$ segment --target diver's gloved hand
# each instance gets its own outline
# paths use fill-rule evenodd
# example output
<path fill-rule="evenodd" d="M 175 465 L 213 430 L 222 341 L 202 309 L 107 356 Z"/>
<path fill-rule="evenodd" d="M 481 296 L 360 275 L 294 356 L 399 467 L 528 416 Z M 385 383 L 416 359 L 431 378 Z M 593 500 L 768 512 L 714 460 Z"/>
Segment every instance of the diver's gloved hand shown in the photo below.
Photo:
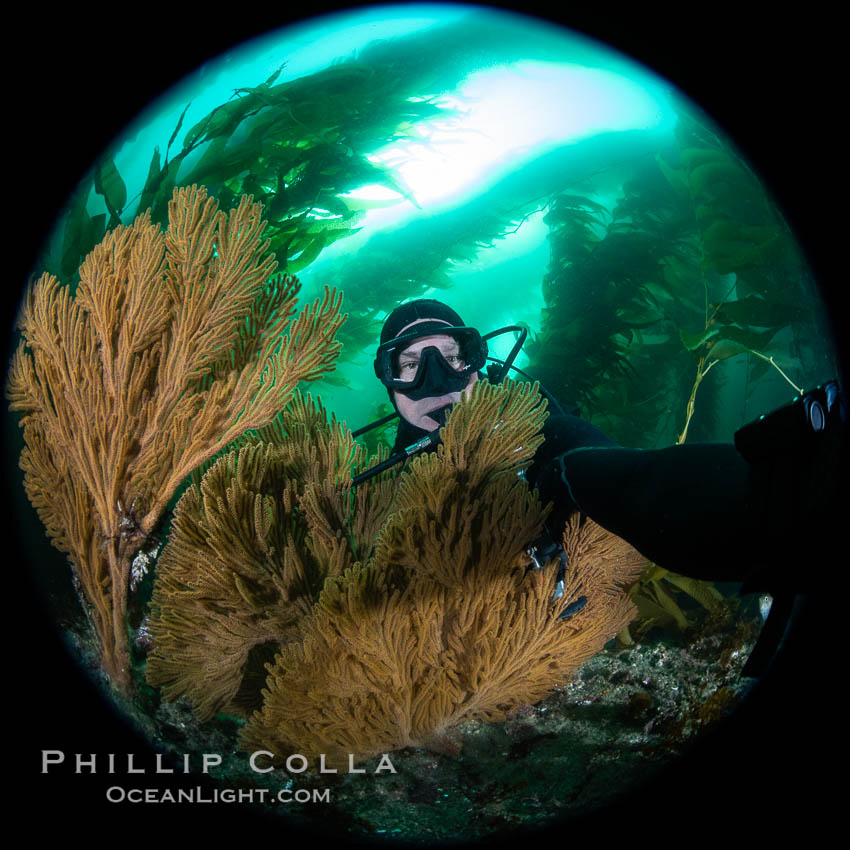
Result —
<path fill-rule="evenodd" d="M 764 561 L 749 577 L 742 590 L 770 589 L 783 576 L 789 589 L 805 593 L 815 589 L 818 566 L 833 561 L 837 552 L 843 554 L 847 504 L 848 436 L 847 398 L 835 380 L 802 394 L 790 404 L 763 416 L 735 433 L 735 446 L 751 467 L 751 488 L 764 530 L 780 542 L 774 563 Z"/>
<path fill-rule="evenodd" d="M 836 380 L 831 381 L 801 395 L 791 403 L 780 408 L 739 429 L 735 435 L 735 447 L 751 463 L 772 462 L 784 457 L 798 458 L 808 460 L 814 455 L 838 449 L 842 440 L 847 440 L 847 402 Z"/>
<path fill-rule="evenodd" d="M 846 406 L 836 386 L 825 385 L 740 430 L 732 444 L 686 444 L 651 450 L 587 446 L 565 451 L 539 472 L 541 497 L 576 508 L 630 543 L 652 561 L 675 572 L 712 581 L 743 581 L 747 590 L 808 592 L 815 583 L 816 569 L 805 565 L 829 557 L 837 543 L 834 535 L 842 524 L 841 506 L 846 496 L 847 446 Z"/>

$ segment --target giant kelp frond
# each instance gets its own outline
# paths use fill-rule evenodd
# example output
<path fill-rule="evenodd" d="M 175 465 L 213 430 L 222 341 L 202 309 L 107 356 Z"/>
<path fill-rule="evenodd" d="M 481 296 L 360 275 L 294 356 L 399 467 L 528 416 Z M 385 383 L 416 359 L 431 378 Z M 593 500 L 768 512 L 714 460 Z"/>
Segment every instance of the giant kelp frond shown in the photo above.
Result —
<path fill-rule="evenodd" d="M 196 468 L 248 429 L 263 427 L 288 400 L 299 380 L 313 380 L 332 368 L 339 349 L 333 337 L 344 318 L 340 313 L 340 296 L 330 291 L 294 318 L 298 282 L 291 278 L 269 285 L 276 261 L 268 252 L 260 206 L 245 198 L 226 215 L 201 187 L 175 190 L 165 231 L 141 214 L 131 227 L 117 227 L 84 259 L 76 295 L 51 275 L 44 275 L 27 291 L 19 318 L 22 340 L 12 363 L 7 390 L 11 410 L 21 412 L 25 446 L 21 458 L 25 487 L 55 545 L 68 554 L 88 614 L 102 647 L 104 667 L 117 685 L 126 685 L 129 678 L 125 616 L 133 556 L 154 530 L 177 487 Z"/>
<path fill-rule="evenodd" d="M 143 185 L 126 185 L 112 158 L 104 157 L 72 200 L 66 220 L 61 256 L 48 258 L 45 265 L 64 279 L 72 279 L 83 255 L 103 236 L 105 228 L 120 224 L 137 197 L 141 211 L 150 207 L 155 224 L 165 223 L 169 199 L 176 187 L 203 183 L 226 209 L 247 193 L 265 206 L 271 250 L 282 270 L 295 275 L 316 259 L 332 242 L 356 232 L 362 213 L 349 193 L 364 186 L 379 184 L 396 193 L 400 201 L 411 196 L 399 178 L 372 160 L 371 155 L 384 145 L 416 136 L 416 125 L 452 112 L 434 97 L 435 90 L 422 91 L 424 65 L 415 72 L 403 40 L 392 39 L 392 49 L 351 56 L 302 77 L 280 80 L 280 68 L 259 84 L 238 89 L 187 128 L 183 126 L 189 106 L 181 113 L 165 151 L 157 147 L 139 155 L 149 165 Z M 90 198 L 103 203 L 109 215 L 88 212 Z"/>
<path fill-rule="evenodd" d="M 694 611 L 693 602 L 698 603 L 703 610 L 715 617 L 728 616 L 729 612 L 724 596 L 710 583 L 677 574 L 652 564 L 628 590 L 628 594 L 638 611 L 638 618 L 617 637 L 623 645 L 632 645 L 635 639 L 643 639 L 651 629 L 656 627 L 677 629 L 683 631 L 693 626 L 695 618 L 687 616 Z M 690 599 L 691 605 L 679 605 L 684 595 Z"/>
<path fill-rule="evenodd" d="M 698 360 L 721 341 L 723 352 L 762 351 L 789 328 L 802 340 L 816 324 L 807 306 L 803 265 L 791 233 L 756 177 L 727 143 L 680 111 L 675 145 L 624 168 L 617 201 L 601 207 L 591 177 L 585 193 L 561 191 L 551 200 L 544 220 L 549 227 L 550 261 L 543 285 L 545 306 L 541 331 L 525 349 L 533 362 L 527 367 L 553 394 L 577 401 L 585 415 L 616 441 L 628 445 L 658 446 L 673 443 L 680 431 Z M 696 428 L 710 427 L 711 403 L 704 404 Z M 721 371 L 717 369 L 701 391 L 709 394 Z M 765 360 L 752 363 L 751 378 L 756 377 Z M 610 162 L 596 186 L 611 177 Z"/>

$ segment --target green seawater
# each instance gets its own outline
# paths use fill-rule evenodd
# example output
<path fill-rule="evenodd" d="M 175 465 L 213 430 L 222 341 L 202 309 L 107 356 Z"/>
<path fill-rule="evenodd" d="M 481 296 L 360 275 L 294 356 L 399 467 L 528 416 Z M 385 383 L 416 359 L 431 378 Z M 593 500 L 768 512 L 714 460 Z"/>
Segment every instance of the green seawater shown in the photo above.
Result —
<path fill-rule="evenodd" d="M 324 407 L 353 430 L 390 412 L 386 390 L 374 377 L 372 363 L 382 321 L 395 306 L 412 298 L 432 297 L 446 302 L 483 333 L 511 324 L 527 328 L 528 339 L 515 364 L 621 444 L 649 449 L 686 441 L 730 441 L 737 428 L 835 375 L 811 270 L 790 227 L 751 165 L 719 127 L 670 83 L 630 59 L 563 28 L 485 7 L 406 5 L 373 7 L 301 23 L 250 43 L 194 81 L 177 87 L 157 101 L 113 144 L 76 191 L 36 266 L 73 285 L 79 263 L 108 228 L 129 223 L 145 208 L 161 224 L 174 186 L 201 183 L 228 209 L 246 192 L 266 204 L 267 233 L 281 271 L 297 275 L 303 283 L 301 304 L 320 296 L 326 285 L 342 289 L 348 320 L 339 335 L 344 347 L 334 373 L 303 389 L 321 397 Z M 390 805 L 430 801 L 451 784 L 452 819 L 464 822 L 474 797 L 476 817 L 465 838 L 563 815 L 563 799 L 591 777 L 572 778 L 559 793 L 512 798 L 508 776 L 481 776 L 466 755 L 461 767 L 408 764 L 423 788 L 385 784 Z M 552 741 L 577 715 L 561 711 L 581 704 L 581 694 L 555 697 L 549 717 L 518 721 L 507 731 L 465 730 L 467 752 L 490 736 L 548 788 L 554 780 L 526 753 L 558 749 Z M 361 805 L 354 790 L 338 807 L 341 834 L 369 834 L 363 823 L 391 837 L 445 839 L 450 828 L 430 811 L 426 838 L 417 834 L 417 821 L 392 820 L 378 795 Z M 63 560 L 50 548 L 32 509 L 23 501 L 17 513 L 63 627 L 79 616 Z M 632 746 L 633 774 L 640 775 L 646 751 L 668 744 L 624 694 L 611 711 L 620 719 L 606 746 Z M 701 696 L 694 690 L 689 703 L 676 706 L 684 722 L 693 722 Z M 490 354 L 504 358 L 516 339 L 510 333 L 493 342 Z M 722 636 L 742 652 L 752 647 L 752 633 Z M 393 438 L 387 429 L 363 438 L 371 448 Z M 198 746 L 216 747 L 224 739 L 197 734 Z M 156 737 L 160 717 L 139 722 Z M 715 689 L 733 687 L 714 670 Z M 636 651 L 636 663 L 650 666 L 654 659 Z M 609 692 L 597 683 L 591 687 L 598 701 Z M 596 757 L 581 750 L 582 771 Z M 17 456 L 5 460 L 18 479 Z M 608 760 L 601 776 L 616 772 Z"/>
<path fill-rule="evenodd" d="M 570 31 L 543 22 L 480 7 L 415 6 L 355 11 L 300 24 L 249 43 L 219 68 L 213 63 L 201 83 L 183 84 L 150 106 L 83 183 L 38 265 L 72 281 L 80 260 L 106 227 L 129 222 L 147 206 L 161 222 L 173 186 L 201 182 L 227 207 L 243 192 L 264 201 L 279 270 L 297 274 L 303 283 L 302 302 L 318 295 L 326 284 L 343 289 L 349 320 L 340 335 L 345 347 L 335 374 L 311 388 L 337 416 L 356 429 L 387 409 L 385 392 L 373 376 L 371 362 L 382 318 L 401 301 L 424 296 L 442 298 L 482 332 L 519 323 L 530 335 L 516 364 L 625 445 L 669 445 L 681 433 L 699 359 L 721 340 L 724 362 L 701 384 L 691 437 L 727 440 L 737 426 L 793 397 L 794 386 L 809 387 L 832 376 L 808 270 L 790 229 L 747 163 L 718 128 L 668 82 L 621 55 Z M 504 358 L 514 341 L 507 335 L 494 342 L 492 355 Z M 762 357 L 773 357 L 789 381 Z"/>

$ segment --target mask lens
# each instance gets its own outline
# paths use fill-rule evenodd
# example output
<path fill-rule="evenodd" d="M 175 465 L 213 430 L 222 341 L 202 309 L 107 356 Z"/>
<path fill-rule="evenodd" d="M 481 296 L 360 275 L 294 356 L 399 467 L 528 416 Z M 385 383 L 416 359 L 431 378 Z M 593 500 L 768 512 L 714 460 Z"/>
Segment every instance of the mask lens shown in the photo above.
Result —
<path fill-rule="evenodd" d="M 381 345 L 378 350 L 375 362 L 375 371 L 377 376 L 387 387 L 402 390 L 421 381 L 421 372 L 425 359 L 420 351 L 407 357 L 403 352 L 418 339 L 424 336 L 435 335 L 435 331 L 452 337 L 457 343 L 457 349 L 453 347 L 445 352 L 434 346 L 435 351 L 444 359 L 448 368 L 462 376 L 467 376 L 484 368 L 487 351 L 486 343 L 474 328 L 429 328 L 425 326 L 419 334 L 407 334 Z"/>
<path fill-rule="evenodd" d="M 427 351 L 433 351 L 435 357 L 442 359 L 448 367 L 456 371 L 461 372 L 465 370 L 465 359 L 459 346 L 450 344 L 445 346 L 437 346 L 429 347 L 417 352 L 399 354 L 393 369 L 393 378 L 409 383 L 416 382 L 420 377 L 419 372 L 424 366 Z"/>

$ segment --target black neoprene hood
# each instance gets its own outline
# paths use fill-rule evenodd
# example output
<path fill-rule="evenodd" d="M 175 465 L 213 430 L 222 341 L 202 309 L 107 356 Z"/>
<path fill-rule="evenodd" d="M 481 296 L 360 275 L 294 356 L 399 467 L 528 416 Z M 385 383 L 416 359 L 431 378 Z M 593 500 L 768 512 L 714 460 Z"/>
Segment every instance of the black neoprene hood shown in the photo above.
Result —
<path fill-rule="evenodd" d="M 402 330 L 412 323 L 422 319 L 431 319 L 446 322 L 448 326 L 461 327 L 465 324 L 460 316 L 448 306 L 434 299 L 421 299 L 401 305 L 391 312 L 385 321 L 380 338 L 380 343 L 383 344 L 399 336 Z"/>

